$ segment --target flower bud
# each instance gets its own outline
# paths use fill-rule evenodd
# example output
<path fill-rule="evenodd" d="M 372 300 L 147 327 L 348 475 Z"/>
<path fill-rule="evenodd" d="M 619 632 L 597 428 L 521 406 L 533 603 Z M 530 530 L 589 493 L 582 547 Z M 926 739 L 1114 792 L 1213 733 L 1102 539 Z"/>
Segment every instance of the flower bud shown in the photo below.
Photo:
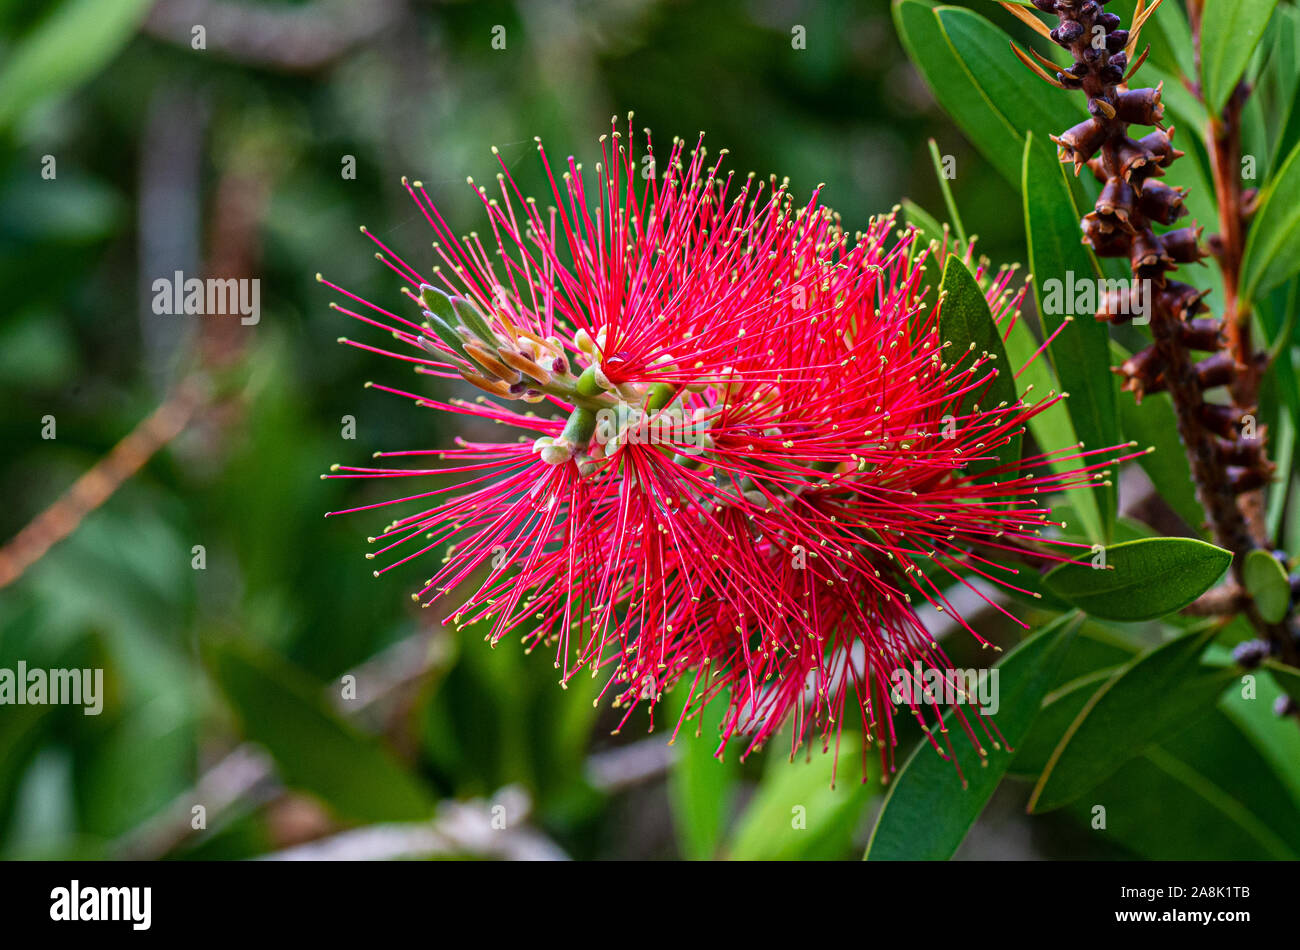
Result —
<path fill-rule="evenodd" d="M 1188 212 L 1183 201 L 1187 190 L 1180 188 L 1174 188 L 1157 181 L 1144 183 L 1138 202 L 1138 208 L 1146 217 L 1160 224 L 1171 225 Z"/>
<path fill-rule="evenodd" d="M 467 298 L 458 296 L 451 298 L 451 304 L 460 323 L 490 348 L 495 349 L 499 346 L 501 341 L 491 329 L 486 319 L 475 303 Z"/>
<path fill-rule="evenodd" d="M 1052 136 L 1053 141 L 1058 145 L 1061 160 L 1078 164 L 1092 158 L 1105 141 L 1109 133 L 1107 126 L 1096 119 L 1091 118 L 1072 127 L 1058 137 Z"/>
<path fill-rule="evenodd" d="M 1161 238 L 1161 243 L 1166 254 L 1169 258 L 1178 263 L 1193 263 L 1201 261 L 1206 255 L 1201 248 L 1199 241 L 1204 228 L 1195 226 L 1167 232 Z"/>
<path fill-rule="evenodd" d="M 1162 84 L 1156 87 L 1128 90 L 1117 92 L 1114 102 L 1117 118 L 1127 123 L 1145 125 L 1155 125 L 1163 119 L 1164 111 L 1162 100 Z"/>
<path fill-rule="evenodd" d="M 451 326 L 458 322 L 450 296 L 429 284 L 421 284 L 419 288 L 419 297 L 424 306 Z"/>

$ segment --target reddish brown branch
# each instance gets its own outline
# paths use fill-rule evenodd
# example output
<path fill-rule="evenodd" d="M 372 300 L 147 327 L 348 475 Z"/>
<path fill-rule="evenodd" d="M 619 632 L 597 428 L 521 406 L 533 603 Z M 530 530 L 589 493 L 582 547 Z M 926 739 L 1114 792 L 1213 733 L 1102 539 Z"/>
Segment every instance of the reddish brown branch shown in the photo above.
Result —
<path fill-rule="evenodd" d="M 184 379 L 162 404 L 127 435 L 103 458 L 84 474 L 50 506 L 25 527 L 0 550 L 0 589 L 16 580 L 54 545 L 72 533 L 86 516 L 102 504 L 155 454 L 183 430 L 205 398 L 206 384 L 196 375 Z"/>
<path fill-rule="evenodd" d="M 1234 578 L 1241 584 L 1247 554 L 1268 544 L 1262 493 L 1276 470 L 1265 455 L 1265 432 L 1249 418 L 1255 415 L 1264 361 L 1253 351 L 1248 310 L 1241 300 L 1239 283 L 1247 220 L 1239 175 L 1241 114 L 1250 89 L 1239 84 L 1220 115 L 1212 117 L 1208 132 L 1220 217 L 1220 233 L 1209 242 L 1224 276 L 1225 302 L 1222 322 L 1205 320 L 1204 293 L 1170 278 L 1179 266 L 1205 258 L 1198 227 L 1156 232 L 1186 214 L 1182 189 L 1170 188 L 1158 181 L 1183 154 L 1173 145 L 1174 129 L 1165 127 L 1161 88 L 1129 89 L 1132 36 L 1121 28 L 1120 18 L 1090 0 L 1033 0 L 1036 7 L 1059 18 L 1050 39 L 1071 53 L 1074 62 L 1055 75 L 1060 86 L 1085 92 L 1090 118 L 1054 137 L 1062 160 L 1080 170 L 1085 164 L 1104 185 L 1096 206 L 1083 220 L 1085 240 L 1098 256 L 1127 258 L 1135 280 L 1147 282 L 1156 292 L 1146 295 L 1154 344 L 1116 369 L 1139 400 L 1146 392 L 1169 391 L 1197 492 L 1218 543 L 1233 553 Z M 1291 664 L 1297 663 L 1297 642 L 1286 624 L 1265 624 L 1248 598 L 1241 608 L 1279 656 Z M 1117 299 L 1104 302 L 1097 319 L 1120 323 L 1133 318 L 1131 301 Z M 1199 60 L 1200 3 L 1189 4 Z M 1207 390 L 1225 386 L 1231 401 L 1224 404 L 1204 398 Z M 1146 135 L 1130 131 L 1134 126 L 1155 128 Z M 1194 349 L 1210 355 L 1197 360 Z"/>

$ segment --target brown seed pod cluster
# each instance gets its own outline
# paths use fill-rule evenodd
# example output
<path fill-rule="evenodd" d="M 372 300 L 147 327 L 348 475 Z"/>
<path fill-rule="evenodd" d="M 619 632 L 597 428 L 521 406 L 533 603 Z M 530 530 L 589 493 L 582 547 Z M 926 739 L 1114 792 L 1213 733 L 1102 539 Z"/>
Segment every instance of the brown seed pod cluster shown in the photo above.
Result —
<path fill-rule="evenodd" d="M 1265 486 L 1276 468 L 1266 457 L 1263 427 L 1253 424 L 1256 407 L 1232 404 L 1230 390 L 1239 373 L 1258 370 L 1240 365 L 1226 342 L 1221 321 L 1206 317 L 1205 292 L 1171 278 L 1180 265 L 1198 263 L 1208 256 L 1201 243 L 1202 229 L 1194 224 L 1168 230 L 1187 214 L 1184 190 L 1159 181 L 1184 153 L 1174 146 L 1175 128 L 1166 127 L 1161 87 L 1130 89 L 1127 83 L 1145 59 L 1145 52 L 1130 63 L 1140 28 L 1158 4 L 1141 9 L 1132 32 L 1121 28 L 1120 17 L 1105 10 L 1106 0 L 1032 0 L 1035 8 L 1058 17 L 1059 23 L 1045 35 L 1072 55 L 1073 64 L 1052 74 L 1041 67 L 1058 68 L 1041 56 L 1034 62 L 1017 49 L 1016 54 L 1039 76 L 1059 88 L 1085 92 L 1089 117 L 1053 138 L 1062 162 L 1073 165 L 1077 176 L 1086 166 L 1103 186 L 1094 208 L 1082 221 L 1083 239 L 1099 257 L 1127 258 L 1135 281 L 1133 289 L 1104 293 L 1096 319 L 1114 323 L 1129 321 L 1139 312 L 1149 316 L 1154 342 L 1114 369 L 1139 401 L 1148 392 L 1171 391 L 1178 409 L 1179 427 L 1203 501 L 1219 538 L 1237 552 L 1253 546 L 1235 497 Z M 1226 388 L 1228 403 L 1204 399 L 1207 390 Z M 1027 23 L 1031 15 L 1022 10 L 1016 14 Z M 1191 352 L 1207 354 L 1196 363 Z M 1134 127 L 1152 129 L 1141 135 Z"/>

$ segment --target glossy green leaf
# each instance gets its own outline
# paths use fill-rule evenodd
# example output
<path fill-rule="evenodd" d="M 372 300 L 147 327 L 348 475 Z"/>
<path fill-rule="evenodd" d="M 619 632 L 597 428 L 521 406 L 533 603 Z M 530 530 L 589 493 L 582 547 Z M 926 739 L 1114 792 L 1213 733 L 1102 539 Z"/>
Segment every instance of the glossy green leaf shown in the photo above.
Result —
<path fill-rule="evenodd" d="M 13 49 L 7 50 L 4 64 L 0 69 L 0 128 L 6 127 L 34 103 L 73 88 L 98 72 L 129 40 L 152 4 L 152 0 L 65 0 Z"/>
<path fill-rule="evenodd" d="M 738 822 L 727 855 L 735 860 L 785 860 L 841 857 L 868 801 L 878 792 L 878 783 L 862 783 L 861 735 L 845 732 L 829 753 L 824 754 L 815 747 L 808 762 L 801 756 L 795 762 L 774 761 Z"/>
<path fill-rule="evenodd" d="M 1162 4 L 1156 12 L 1147 22 L 1142 31 L 1142 46 L 1151 45 L 1150 61 L 1175 77 L 1193 76 L 1195 72 L 1194 46 L 1188 21 L 1182 5 L 1171 0 Z"/>
<path fill-rule="evenodd" d="M 1300 695 L 1300 671 L 1267 660 L 1262 677 L 1258 671 L 1243 673 L 1241 687 L 1229 687 L 1220 701 L 1219 707 L 1239 728 L 1249 744 L 1267 761 L 1280 782 L 1284 784 L 1295 807 L 1300 808 L 1300 730 L 1293 719 L 1278 717 L 1275 712 L 1275 703 L 1287 691 L 1279 684 L 1289 676 L 1292 690 Z M 1300 835 L 1300 822 L 1296 822 L 1295 832 Z"/>
<path fill-rule="evenodd" d="M 1244 72 L 1277 4 L 1277 0 L 1204 0 L 1200 34 L 1201 38 L 1201 74 L 1207 107 L 1214 113 L 1220 112 Z"/>
<path fill-rule="evenodd" d="M 874 828 L 865 856 L 869 860 L 901 860 L 946 859 L 953 855 L 998 786 L 1013 758 L 1013 750 L 1029 731 L 1081 620 L 1077 614 L 1061 617 L 1019 645 L 998 664 L 1000 709 L 992 719 L 1011 749 L 995 748 L 982 758 L 977 750 L 959 737 L 953 743 L 957 763 L 966 780 L 966 787 L 957 781 L 953 762 L 937 755 L 928 741 L 921 742 L 895 779 Z"/>
<path fill-rule="evenodd" d="M 1267 623 L 1278 623 L 1285 616 L 1291 600 L 1290 584 L 1285 568 L 1268 552 L 1257 549 L 1248 554 L 1244 567 L 1243 576 L 1246 587 L 1262 617 Z"/>
<path fill-rule="evenodd" d="M 1097 691 L 1119 672 L 1120 667 L 1114 666 L 1092 671 L 1052 691 L 1044 700 L 1044 704 L 1029 734 L 1017 749 L 1017 753 L 1008 770 L 1011 775 L 1024 776 L 1036 780 L 1046 768 L 1062 737 Z"/>
<path fill-rule="evenodd" d="M 1015 757 L 1008 770 L 1009 775 L 1036 780 L 1045 767 L 1061 738 L 1092 695 L 1138 653 L 1137 646 L 1116 636 L 1114 632 L 1090 620 L 1081 627 L 1063 661 L 1056 681 L 1044 699 L 1038 716 L 1028 734 L 1017 749 Z"/>
<path fill-rule="evenodd" d="M 1045 576 L 1045 584 L 1054 593 L 1098 618 L 1119 621 L 1138 621 L 1154 619 L 1184 608 L 1216 583 L 1231 562 L 1230 552 L 1203 541 L 1184 538 L 1152 538 L 1113 545 L 1104 550 L 1104 566 L 1094 566 L 1094 559 L 1086 555 L 1083 561 L 1060 565 Z"/>
<path fill-rule="evenodd" d="M 318 686 L 302 673 L 270 653 L 235 641 L 209 645 L 207 661 L 216 681 L 238 715 L 247 738 L 267 748 L 286 784 L 314 793 L 344 817 L 366 821 L 411 821 L 430 817 L 435 805 L 422 785 L 375 741 L 346 722 L 327 705 Z"/>
<path fill-rule="evenodd" d="M 1250 227 L 1242 264 L 1243 298 L 1249 302 L 1259 300 L 1267 293 L 1300 271 L 1300 143 L 1291 152 L 1281 167 L 1261 192 L 1258 210 Z"/>
<path fill-rule="evenodd" d="M 1149 750 L 1067 809 L 1091 823 L 1093 807 L 1100 805 L 1106 809 L 1106 825 L 1102 832 L 1139 857 L 1155 860 L 1202 859 L 1294 859 L 1300 846 L 1300 799 L 1294 779 L 1300 746 L 1300 732 L 1270 714 L 1272 695 L 1263 679 L 1257 696 L 1245 698 L 1241 689 L 1228 688 L 1214 709 L 1181 734 Z"/>
<path fill-rule="evenodd" d="M 1238 675 L 1234 669 L 1205 669 L 1199 659 L 1215 632 L 1212 628 L 1202 631 L 1192 631 L 1133 659 L 1089 698 L 1059 742 L 1035 786 L 1028 805 L 1031 812 L 1044 812 L 1059 808 L 1084 794 L 1153 744 L 1167 740 L 1212 707 L 1227 683 Z"/>
<path fill-rule="evenodd" d="M 1110 356 L 1107 325 L 1095 320 L 1093 313 L 1073 313 L 1075 296 L 1069 288 L 1100 278 L 1100 270 L 1090 250 L 1081 243 L 1080 224 L 1081 217 L 1064 170 L 1047 138 L 1029 134 L 1023 157 L 1022 185 L 1027 242 L 1034 292 L 1045 335 L 1055 332 L 1069 317 L 1074 316 L 1047 350 L 1062 389 L 1071 395 L 1066 404 L 1077 436 L 1089 450 L 1113 447 L 1122 441 L 1116 405 L 1117 386 L 1109 372 Z M 1101 517 L 1102 534 L 1096 541 L 1109 540 L 1116 512 L 1117 496 L 1115 488 L 1104 481 L 1094 484 L 1093 491 Z M 1047 305 L 1052 299 L 1069 303 L 1065 308 Z M 1047 293 L 1053 286 L 1060 286 L 1057 294 Z"/>
<path fill-rule="evenodd" d="M 1062 120 L 1071 114 L 1070 100 L 1031 75 L 1015 58 L 1008 47 L 1009 37 L 985 18 L 967 8 L 941 6 L 929 0 L 894 0 L 894 17 L 900 39 L 938 101 L 976 147 L 1013 187 L 1019 187 L 1021 158 L 1026 130 L 1035 129 L 1044 135 L 1062 130 Z"/>
<path fill-rule="evenodd" d="M 1238 783 L 1230 791 L 1160 745 L 1125 764 L 1115 775 L 1068 808 L 1089 828 L 1101 813 L 1106 818 L 1101 833 L 1136 856 L 1150 860 L 1265 860 L 1294 859 L 1295 853 L 1268 822 L 1274 815 L 1254 813 L 1234 792 L 1247 786 Z"/>
<path fill-rule="evenodd" d="M 1029 317 L 1022 314 L 1005 335 L 1004 344 L 1016 377 L 1017 386 L 1027 402 L 1033 403 L 1043 401 L 1059 391 L 1061 387 L 1055 376 L 1050 359 L 1036 354 L 1041 342 L 1030 328 Z M 1059 448 L 1077 444 L 1079 440 L 1070 417 L 1067 400 L 1058 400 L 1049 407 L 1035 414 L 1029 421 L 1029 430 L 1040 447 Z M 1071 501 L 1088 538 L 1102 538 L 1101 518 L 1094 493 L 1075 492 Z M 1069 469 L 1074 462 L 1060 461 L 1050 465 L 1051 471 L 1060 473 Z M 1041 581 L 1035 579 L 1033 584 L 1019 584 L 1048 596 L 1052 596 L 1041 588 Z M 1021 571 L 1020 581 L 1025 580 L 1026 571 Z"/>
<path fill-rule="evenodd" d="M 992 360 L 976 370 L 977 379 L 995 373 L 986 386 L 967 394 L 958 412 L 958 424 L 979 405 L 986 411 L 1003 404 L 1013 406 L 1018 400 L 1015 379 L 1000 334 L 983 292 L 969 269 L 956 255 L 950 255 L 945 263 L 941 287 L 942 304 L 939 321 L 939 330 L 942 341 L 949 345 L 948 362 L 955 363 L 962 359 L 962 368 L 970 366 L 977 356 L 987 353 Z M 975 474 L 1020 461 L 1021 436 L 1015 435 L 996 452 L 997 458 L 982 458 L 972 462 L 967 470 Z M 992 454 L 986 448 L 984 454 Z"/>

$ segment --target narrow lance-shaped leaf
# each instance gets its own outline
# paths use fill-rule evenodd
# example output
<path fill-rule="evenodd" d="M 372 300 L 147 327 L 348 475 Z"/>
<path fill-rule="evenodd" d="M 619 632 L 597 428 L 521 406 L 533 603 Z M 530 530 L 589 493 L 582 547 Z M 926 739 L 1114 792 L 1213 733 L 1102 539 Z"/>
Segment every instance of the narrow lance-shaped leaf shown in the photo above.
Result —
<path fill-rule="evenodd" d="M 1231 562 L 1232 553 L 1206 542 L 1185 538 L 1151 538 L 1113 545 L 1082 561 L 1060 565 L 1045 576 L 1045 586 L 1055 594 L 1100 619 L 1134 622 L 1154 619 L 1186 607 L 1217 582 Z"/>
<path fill-rule="evenodd" d="M 1199 659 L 1216 631 L 1212 626 L 1202 631 L 1191 631 L 1132 660 L 1097 690 L 1064 734 L 1036 784 L 1029 803 L 1030 812 L 1046 812 L 1070 803 L 1107 778 L 1125 763 L 1156 743 L 1168 740 L 1211 709 L 1227 683 L 1239 675 L 1234 668 L 1204 668 Z"/>
<path fill-rule="evenodd" d="M 905 198 L 902 205 L 906 222 L 920 231 L 924 242 L 943 242 L 944 232 L 942 225 L 931 215 L 918 205 Z"/>
<path fill-rule="evenodd" d="M 1037 128 L 1044 134 L 1055 131 L 1063 106 L 1062 94 L 1033 76 L 1015 61 L 1008 46 L 1009 38 L 999 28 L 972 11 L 951 7 L 940 8 L 931 0 L 894 0 L 894 17 L 900 39 L 940 104 L 977 148 L 1013 187 L 1019 188 L 1021 156 L 1026 128 Z M 1015 70 L 1022 70 L 1023 76 L 1012 79 Z M 996 58 L 996 73 L 988 72 Z"/>
<path fill-rule="evenodd" d="M 1247 304 L 1262 299 L 1264 295 L 1300 271 L 1300 144 L 1298 144 L 1262 191 L 1259 206 L 1250 228 L 1242 264 L 1242 293 Z"/>
<path fill-rule="evenodd" d="M 1086 449 L 1103 449 L 1122 443 L 1117 410 L 1117 387 L 1110 372 L 1110 354 L 1107 325 L 1095 320 L 1094 312 L 1073 314 L 1080 287 L 1092 289 L 1091 300 L 1098 300 L 1100 271 L 1090 251 L 1081 243 L 1080 216 L 1063 168 L 1048 140 L 1031 134 L 1025 145 L 1023 173 L 1023 192 L 1027 241 L 1034 293 L 1045 335 L 1061 330 L 1047 350 L 1062 389 L 1071 395 L 1066 404 L 1076 433 Z M 1101 519 L 1101 536 L 1092 540 L 1109 541 L 1116 513 L 1117 492 L 1107 478 L 1094 483 L 1093 492 Z"/>
<path fill-rule="evenodd" d="M 1211 113 L 1217 113 L 1222 110 L 1229 96 L 1244 72 L 1277 4 L 1277 0 L 1203 0 L 1201 27 L 1201 71 L 1205 98 Z"/>
<path fill-rule="evenodd" d="M 1300 670 L 1275 660 L 1267 660 L 1266 667 L 1281 689 L 1297 703 L 1300 703 Z"/>
<path fill-rule="evenodd" d="M 928 742 L 921 742 L 896 778 L 875 825 L 864 857 L 869 860 L 943 860 L 952 856 L 991 797 L 1013 759 L 1013 750 L 1029 731 L 1078 626 L 1078 613 L 1059 618 L 1018 646 L 997 665 L 999 708 L 993 719 L 1010 748 L 989 749 L 985 758 L 969 743 L 953 743 L 957 761 L 967 779 L 967 788 L 958 782 L 954 763 L 936 754 Z"/>
<path fill-rule="evenodd" d="M 1004 337 L 1004 343 L 1019 390 L 1028 403 L 1042 402 L 1061 390 L 1049 359 L 1037 354 L 1040 344 L 1030 327 L 1029 318 L 1022 314 Z M 1047 408 L 1036 413 L 1028 422 L 1029 429 L 1039 447 L 1060 448 L 1076 445 L 1079 441 L 1070 416 L 1066 400 L 1059 400 Z M 1070 500 L 1089 539 L 1102 537 L 1101 517 L 1094 492 L 1076 492 Z M 1076 462 L 1062 461 L 1051 465 L 1054 472 L 1066 471 Z M 1016 584 L 1025 586 L 1025 570 L 1021 572 Z M 1033 588 L 1041 593 L 1041 584 L 1035 576 Z"/>
<path fill-rule="evenodd" d="M 978 403 L 985 411 L 1004 403 L 1010 408 L 1018 401 L 1013 368 L 1009 364 L 998 326 L 994 321 L 986 299 L 973 274 L 957 256 L 950 254 L 945 264 L 941 287 L 942 301 L 939 328 L 942 341 L 949 345 L 945 352 L 945 361 L 952 363 L 964 358 L 967 366 L 986 353 L 990 359 L 975 369 L 976 379 L 995 372 L 988 384 L 967 394 L 958 412 L 957 426 L 963 425 L 963 417 L 970 415 Z M 978 458 L 967 467 L 969 472 L 977 474 L 1002 465 L 1018 462 L 1020 458 L 1021 435 L 1012 435 L 1007 444 L 996 451 L 996 458 Z M 993 449 L 987 446 L 979 452 L 983 456 L 993 456 Z"/>

